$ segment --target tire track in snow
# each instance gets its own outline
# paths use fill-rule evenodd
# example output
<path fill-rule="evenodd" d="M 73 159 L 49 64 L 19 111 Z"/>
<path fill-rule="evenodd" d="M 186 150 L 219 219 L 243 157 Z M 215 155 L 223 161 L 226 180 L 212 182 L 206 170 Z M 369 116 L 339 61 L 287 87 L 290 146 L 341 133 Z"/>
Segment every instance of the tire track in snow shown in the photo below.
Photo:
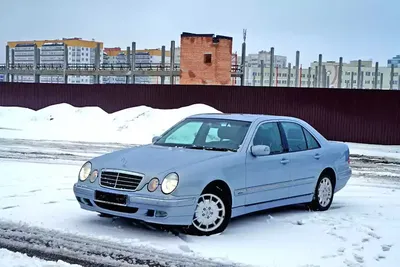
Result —
<path fill-rule="evenodd" d="M 155 267 L 169 266 L 180 267 L 203 266 L 222 267 L 247 266 L 233 263 L 225 263 L 214 261 L 192 256 L 186 256 L 182 254 L 174 254 L 145 247 L 136 247 L 119 244 L 109 241 L 105 241 L 89 237 L 83 237 L 35 227 L 30 227 L 22 224 L 18 224 L 0 221 L 0 248 L 5 248 L 12 251 L 25 253 L 31 256 L 35 256 L 47 260 L 60 260 L 73 264 L 78 264 L 83 266 L 118 267 L 146 266 Z"/>

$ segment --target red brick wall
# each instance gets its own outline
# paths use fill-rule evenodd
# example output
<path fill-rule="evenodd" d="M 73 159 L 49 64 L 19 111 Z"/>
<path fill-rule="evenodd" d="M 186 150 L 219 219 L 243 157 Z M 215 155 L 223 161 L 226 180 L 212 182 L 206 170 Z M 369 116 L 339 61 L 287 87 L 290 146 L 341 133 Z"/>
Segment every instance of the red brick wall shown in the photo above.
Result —
<path fill-rule="evenodd" d="M 213 37 L 203 36 L 181 36 L 181 52 L 180 65 L 181 69 L 180 84 L 196 84 L 219 85 L 229 85 L 231 81 L 231 67 L 232 45 L 232 39 L 226 38 L 219 38 L 219 42 L 215 44 L 213 42 Z M 204 53 L 212 53 L 212 59 L 211 64 L 204 63 Z"/>

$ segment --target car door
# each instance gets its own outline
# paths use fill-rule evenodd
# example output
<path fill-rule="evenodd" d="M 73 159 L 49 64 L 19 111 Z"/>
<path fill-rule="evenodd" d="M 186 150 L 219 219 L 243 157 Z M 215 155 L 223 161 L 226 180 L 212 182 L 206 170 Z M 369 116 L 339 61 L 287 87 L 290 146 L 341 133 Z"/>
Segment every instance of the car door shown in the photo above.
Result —
<path fill-rule="evenodd" d="M 246 205 L 257 204 L 286 198 L 289 192 L 288 187 L 291 179 L 289 171 L 289 167 L 290 163 L 287 162 L 283 143 L 281 138 L 282 134 L 277 122 L 265 122 L 260 124 L 256 130 L 250 145 L 266 145 L 270 146 L 271 153 L 269 155 L 256 157 L 251 154 L 251 150 L 248 151 L 246 157 Z"/>
<path fill-rule="evenodd" d="M 289 197 L 305 196 L 314 193 L 315 185 L 320 174 L 322 167 L 321 159 L 322 155 L 321 148 L 317 140 L 303 127 L 299 124 L 292 122 L 281 122 L 281 124 L 285 137 L 288 148 L 288 153 L 287 157 L 290 162 L 290 170 L 292 179 L 292 183 L 289 192 Z"/>

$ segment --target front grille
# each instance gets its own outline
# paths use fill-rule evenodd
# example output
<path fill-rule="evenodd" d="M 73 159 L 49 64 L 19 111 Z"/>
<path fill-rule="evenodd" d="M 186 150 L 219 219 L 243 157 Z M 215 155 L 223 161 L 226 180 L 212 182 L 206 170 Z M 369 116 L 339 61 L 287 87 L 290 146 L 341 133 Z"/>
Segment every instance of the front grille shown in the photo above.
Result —
<path fill-rule="evenodd" d="M 101 172 L 100 183 L 100 185 L 105 187 L 124 190 L 130 190 L 134 191 L 137 187 L 141 181 L 143 177 L 137 174 L 129 173 L 130 172 L 116 171 L 105 170 Z"/>

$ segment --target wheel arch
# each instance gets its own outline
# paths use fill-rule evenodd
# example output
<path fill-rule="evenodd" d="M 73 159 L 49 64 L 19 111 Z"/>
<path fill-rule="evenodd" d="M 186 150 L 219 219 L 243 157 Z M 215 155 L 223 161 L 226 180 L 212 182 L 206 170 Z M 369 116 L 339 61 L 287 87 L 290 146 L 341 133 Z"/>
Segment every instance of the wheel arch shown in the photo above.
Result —
<path fill-rule="evenodd" d="M 332 178 L 333 188 L 334 189 L 335 189 L 337 182 L 337 178 L 336 173 L 332 167 L 327 167 L 321 172 L 320 177 L 321 177 L 325 175 L 327 175 Z"/>
<path fill-rule="evenodd" d="M 218 179 L 210 182 L 206 185 L 202 191 L 202 194 L 216 189 L 222 192 L 224 197 L 228 200 L 231 207 L 232 207 L 233 200 L 231 188 L 229 186 L 225 181 Z"/>

